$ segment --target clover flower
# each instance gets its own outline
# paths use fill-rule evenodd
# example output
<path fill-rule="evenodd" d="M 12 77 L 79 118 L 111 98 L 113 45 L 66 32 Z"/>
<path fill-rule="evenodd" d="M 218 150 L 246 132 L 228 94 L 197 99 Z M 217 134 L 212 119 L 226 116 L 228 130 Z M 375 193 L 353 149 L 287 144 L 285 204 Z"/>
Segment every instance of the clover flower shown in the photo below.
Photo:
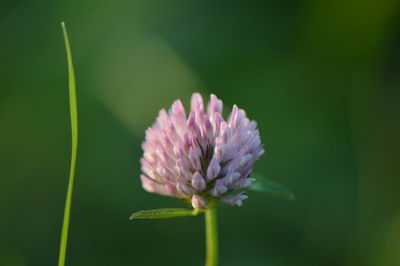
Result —
<path fill-rule="evenodd" d="M 191 100 L 191 108 L 188 118 L 180 100 L 176 100 L 168 112 L 164 109 L 160 110 L 155 123 L 146 130 L 146 136 L 142 146 L 144 153 L 141 159 L 142 171 L 141 179 L 143 187 L 146 191 L 163 195 L 175 197 L 191 203 L 194 208 L 205 208 L 210 204 L 220 201 L 232 205 L 240 206 L 247 197 L 242 190 L 251 186 L 255 179 L 249 178 L 253 165 L 264 152 L 256 122 L 248 119 L 244 110 L 234 105 L 227 121 L 222 117 L 223 103 L 212 93 L 206 111 L 204 106 L 202 96 L 198 93 L 193 93 Z"/>

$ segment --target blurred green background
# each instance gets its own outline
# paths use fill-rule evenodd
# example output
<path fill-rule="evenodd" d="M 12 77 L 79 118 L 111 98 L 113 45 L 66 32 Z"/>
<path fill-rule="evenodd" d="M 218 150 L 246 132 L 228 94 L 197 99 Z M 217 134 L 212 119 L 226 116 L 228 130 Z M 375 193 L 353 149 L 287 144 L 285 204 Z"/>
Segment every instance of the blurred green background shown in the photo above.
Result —
<path fill-rule="evenodd" d="M 2 1 L 0 11 L 0 266 L 56 265 L 70 159 L 70 133 L 66 58 L 60 23 L 64 19 L 69 30 L 77 78 L 80 141 L 66 265 L 203 265 L 205 251 L 203 217 L 131 222 L 128 218 L 134 210 L 184 206 L 178 200 L 147 193 L 141 187 L 139 158 L 145 129 L 152 124 L 160 108 L 167 107 L 178 97 L 187 105 L 192 92 L 199 91 L 205 96 L 214 92 L 228 107 L 237 104 L 246 110 L 249 117 L 258 122 L 266 153 L 256 166 L 256 171 L 289 187 L 297 194 L 297 201 L 291 202 L 252 192 L 242 207 L 220 206 L 219 211 L 221 265 L 316 266 L 391 266 L 400 265 L 400 89 L 400 7 L 398 1 L 346 1 L 342 0 L 314 1 L 146 1 L 142 0 L 92 1 Z"/>

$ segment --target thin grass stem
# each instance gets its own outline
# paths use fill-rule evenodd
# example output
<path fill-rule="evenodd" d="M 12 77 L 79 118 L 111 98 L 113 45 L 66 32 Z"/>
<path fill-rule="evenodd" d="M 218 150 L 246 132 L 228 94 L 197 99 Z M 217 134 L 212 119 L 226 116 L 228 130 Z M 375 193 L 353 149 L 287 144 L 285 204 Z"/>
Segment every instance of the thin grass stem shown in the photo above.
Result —
<path fill-rule="evenodd" d="M 67 247 L 68 235 L 71 207 L 73 189 L 76 163 L 78 143 L 78 116 L 77 111 L 76 88 L 75 77 L 72 58 L 71 50 L 68 36 L 64 21 L 61 24 L 63 32 L 64 37 L 67 56 L 68 65 L 69 87 L 69 98 L 70 116 L 71 122 L 72 144 L 71 161 L 69 178 L 68 189 L 66 197 L 64 213 L 61 236 L 60 245 L 58 265 L 63 266 L 65 265 L 65 260 Z"/>

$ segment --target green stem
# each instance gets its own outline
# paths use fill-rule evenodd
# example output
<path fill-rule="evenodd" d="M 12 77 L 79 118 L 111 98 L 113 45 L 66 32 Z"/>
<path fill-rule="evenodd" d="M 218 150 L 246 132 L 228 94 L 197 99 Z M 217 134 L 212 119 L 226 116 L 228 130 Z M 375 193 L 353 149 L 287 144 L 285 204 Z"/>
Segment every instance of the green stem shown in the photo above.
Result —
<path fill-rule="evenodd" d="M 69 100 L 71 121 L 72 143 L 71 161 L 68 188 L 65 204 L 64 215 L 61 235 L 59 257 L 58 266 L 65 266 L 65 261 L 67 245 L 69 224 L 70 218 L 71 206 L 76 162 L 78 142 L 78 122 L 77 107 L 76 92 L 75 77 L 74 72 L 71 52 L 70 45 L 66 28 L 64 23 L 62 21 L 62 26 L 64 37 L 66 49 L 68 66 L 69 78 Z"/>
<path fill-rule="evenodd" d="M 216 207 L 214 206 L 205 211 L 206 234 L 206 253 L 207 251 L 206 260 L 206 266 L 217 266 L 218 264 L 218 239 L 217 218 L 217 214 Z"/>

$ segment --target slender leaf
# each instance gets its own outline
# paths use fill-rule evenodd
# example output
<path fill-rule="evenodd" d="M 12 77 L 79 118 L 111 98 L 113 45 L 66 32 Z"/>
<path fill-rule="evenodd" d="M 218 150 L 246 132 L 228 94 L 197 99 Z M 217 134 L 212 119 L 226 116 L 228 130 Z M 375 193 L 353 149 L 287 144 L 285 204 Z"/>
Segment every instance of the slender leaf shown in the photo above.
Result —
<path fill-rule="evenodd" d="M 295 195 L 288 189 L 281 185 L 262 176 L 257 174 L 251 174 L 251 177 L 255 178 L 256 180 L 249 189 L 255 191 L 262 192 L 266 192 L 274 196 L 284 198 L 289 200 L 293 200 L 295 199 Z"/>
<path fill-rule="evenodd" d="M 131 220 L 136 219 L 157 219 L 172 218 L 186 216 L 195 216 L 199 213 L 203 211 L 199 209 L 189 210 L 190 209 L 177 208 L 166 208 L 164 209 L 144 210 L 133 213 L 130 218 Z"/>
<path fill-rule="evenodd" d="M 78 118 L 77 109 L 76 90 L 75 77 L 70 46 L 69 40 L 66 28 L 64 22 L 61 23 L 62 26 L 66 50 L 67 56 L 68 65 L 69 81 L 69 97 L 70 117 L 71 121 L 72 143 L 71 161 L 69 179 L 68 188 L 65 205 L 63 223 L 62 227 L 58 266 L 64 266 L 67 246 L 69 224 L 71 207 L 74 179 L 76 162 L 78 142 Z"/>

